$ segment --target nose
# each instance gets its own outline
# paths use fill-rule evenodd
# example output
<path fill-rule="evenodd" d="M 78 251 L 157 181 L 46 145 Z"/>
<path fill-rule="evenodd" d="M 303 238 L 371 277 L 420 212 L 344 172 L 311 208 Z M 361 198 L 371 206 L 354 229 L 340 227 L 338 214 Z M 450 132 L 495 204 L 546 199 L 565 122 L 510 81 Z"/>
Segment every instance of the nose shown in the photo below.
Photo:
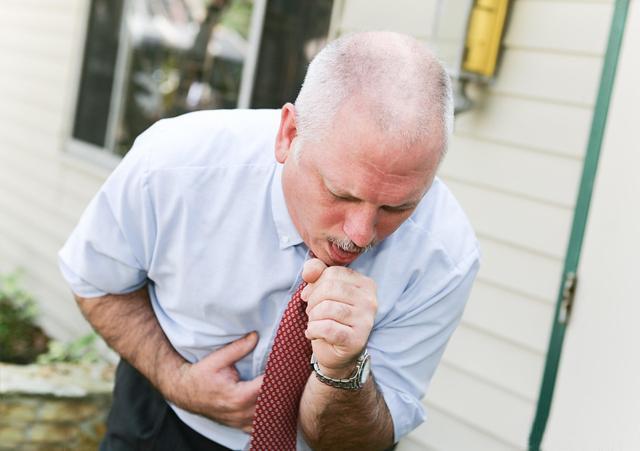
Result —
<path fill-rule="evenodd" d="M 377 217 L 377 207 L 362 204 L 353 207 L 346 213 L 343 230 L 347 237 L 359 247 L 365 247 L 374 241 L 376 233 Z"/>

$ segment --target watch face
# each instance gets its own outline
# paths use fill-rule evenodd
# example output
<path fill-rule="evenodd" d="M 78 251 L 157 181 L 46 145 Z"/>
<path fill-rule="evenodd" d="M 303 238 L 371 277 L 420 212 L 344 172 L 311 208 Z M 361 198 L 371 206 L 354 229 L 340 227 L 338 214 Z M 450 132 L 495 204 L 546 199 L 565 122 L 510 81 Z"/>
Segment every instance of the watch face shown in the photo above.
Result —
<path fill-rule="evenodd" d="M 364 385 L 367 381 L 369 377 L 371 368 L 371 359 L 369 355 L 367 355 L 364 362 L 363 361 L 362 369 L 360 375 L 360 385 Z"/>

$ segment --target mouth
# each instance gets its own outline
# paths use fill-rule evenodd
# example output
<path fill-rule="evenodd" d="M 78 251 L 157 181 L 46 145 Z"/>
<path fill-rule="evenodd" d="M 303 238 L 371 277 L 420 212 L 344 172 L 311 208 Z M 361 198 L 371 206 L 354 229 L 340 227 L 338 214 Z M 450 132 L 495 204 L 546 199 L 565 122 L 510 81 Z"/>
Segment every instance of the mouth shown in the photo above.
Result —
<path fill-rule="evenodd" d="M 336 264 L 341 265 L 346 265 L 354 261 L 357 257 L 363 253 L 363 249 L 353 252 L 345 250 L 338 246 L 335 242 L 329 240 L 328 252 L 330 257 Z"/>

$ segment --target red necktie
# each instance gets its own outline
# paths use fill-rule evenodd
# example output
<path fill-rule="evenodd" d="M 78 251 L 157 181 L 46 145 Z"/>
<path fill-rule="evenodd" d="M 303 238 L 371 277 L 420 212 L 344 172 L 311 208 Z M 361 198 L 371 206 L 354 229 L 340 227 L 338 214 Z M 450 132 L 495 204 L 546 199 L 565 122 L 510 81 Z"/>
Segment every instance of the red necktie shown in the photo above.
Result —
<path fill-rule="evenodd" d="M 296 449 L 297 424 L 300 399 L 311 371 L 309 363 L 312 351 L 310 342 L 304 335 L 308 319 L 300 294 L 307 282 L 302 282 L 292 297 L 280 321 L 272 349 L 267 361 L 263 383 L 257 401 L 256 409 L 253 420 L 253 430 L 250 449 L 254 451 L 288 451 Z"/>

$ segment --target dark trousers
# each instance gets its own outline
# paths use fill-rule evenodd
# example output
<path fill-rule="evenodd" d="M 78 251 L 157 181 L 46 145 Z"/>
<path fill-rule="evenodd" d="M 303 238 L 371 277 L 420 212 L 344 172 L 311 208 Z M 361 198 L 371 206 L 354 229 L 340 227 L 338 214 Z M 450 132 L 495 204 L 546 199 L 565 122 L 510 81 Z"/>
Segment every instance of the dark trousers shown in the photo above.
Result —
<path fill-rule="evenodd" d="M 107 432 L 100 446 L 100 451 L 208 451 L 223 451 L 229 449 L 212 441 L 193 430 L 180 420 L 158 391 L 138 371 L 122 359 L 117 368 L 112 407 L 107 420 Z"/>

